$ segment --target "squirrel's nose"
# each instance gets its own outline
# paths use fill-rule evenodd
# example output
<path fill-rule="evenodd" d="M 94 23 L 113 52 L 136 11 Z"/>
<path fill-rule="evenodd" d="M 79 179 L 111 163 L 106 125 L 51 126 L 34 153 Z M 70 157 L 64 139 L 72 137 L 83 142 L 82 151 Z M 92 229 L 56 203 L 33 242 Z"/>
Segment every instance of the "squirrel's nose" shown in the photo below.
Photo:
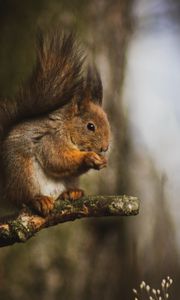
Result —
<path fill-rule="evenodd" d="M 100 152 L 107 152 L 109 147 L 109 145 L 102 147 L 101 148 Z"/>

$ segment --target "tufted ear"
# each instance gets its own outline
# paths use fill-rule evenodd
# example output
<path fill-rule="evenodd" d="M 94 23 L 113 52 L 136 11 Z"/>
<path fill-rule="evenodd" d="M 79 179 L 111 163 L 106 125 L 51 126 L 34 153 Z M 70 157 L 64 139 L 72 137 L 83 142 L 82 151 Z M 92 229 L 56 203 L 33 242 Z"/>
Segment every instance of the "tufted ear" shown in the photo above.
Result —
<path fill-rule="evenodd" d="M 96 68 L 95 66 L 93 67 L 88 67 L 87 75 L 85 83 L 85 97 L 96 104 L 101 105 L 102 105 L 103 90 L 102 83 L 99 73 Z"/>

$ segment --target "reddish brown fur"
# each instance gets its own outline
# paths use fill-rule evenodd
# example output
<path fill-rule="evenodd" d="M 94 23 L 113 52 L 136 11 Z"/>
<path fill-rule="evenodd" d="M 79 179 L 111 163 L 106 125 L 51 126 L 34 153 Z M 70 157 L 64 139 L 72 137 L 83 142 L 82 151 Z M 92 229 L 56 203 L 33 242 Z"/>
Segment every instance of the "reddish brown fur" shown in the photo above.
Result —
<path fill-rule="evenodd" d="M 78 55 L 74 54 L 74 43 L 71 37 L 59 43 L 57 39 L 61 36 L 56 33 L 53 37 L 49 36 L 43 39 L 38 48 L 38 56 L 37 65 L 28 83 L 21 89 L 20 98 L 15 99 L 14 111 L 11 103 L 7 102 L 0 106 L 0 116 L 3 115 L 2 124 L 0 124 L 0 128 L 6 124 L 9 131 L 6 135 L 2 143 L 2 153 L 1 158 L 2 174 L 4 190 L 4 199 L 20 205 L 24 203 L 28 203 L 32 206 L 40 213 L 44 215 L 48 214 L 53 207 L 54 202 L 58 197 L 67 198 L 71 200 L 77 199 L 83 195 L 83 191 L 77 188 L 77 177 L 91 169 L 99 170 L 107 165 L 107 159 L 102 154 L 107 151 L 109 145 L 110 131 L 108 120 L 106 115 L 101 106 L 102 102 L 102 84 L 97 71 L 93 72 L 88 72 L 88 75 L 82 86 L 83 79 L 80 77 L 81 69 L 81 59 L 78 63 Z M 32 112 L 37 109 L 40 116 L 37 118 L 32 118 L 36 113 Z M 25 121 L 20 120 L 26 116 L 32 117 Z M 17 122 L 18 126 L 13 124 Z"/>

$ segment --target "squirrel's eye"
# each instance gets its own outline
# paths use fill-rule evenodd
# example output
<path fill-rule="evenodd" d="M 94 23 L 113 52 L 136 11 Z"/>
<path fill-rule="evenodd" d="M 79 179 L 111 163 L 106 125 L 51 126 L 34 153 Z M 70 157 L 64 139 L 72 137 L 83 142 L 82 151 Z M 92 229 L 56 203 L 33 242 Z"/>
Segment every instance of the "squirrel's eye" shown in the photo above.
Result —
<path fill-rule="evenodd" d="M 87 125 L 87 129 L 93 131 L 95 131 L 95 125 L 92 123 L 88 123 Z"/>

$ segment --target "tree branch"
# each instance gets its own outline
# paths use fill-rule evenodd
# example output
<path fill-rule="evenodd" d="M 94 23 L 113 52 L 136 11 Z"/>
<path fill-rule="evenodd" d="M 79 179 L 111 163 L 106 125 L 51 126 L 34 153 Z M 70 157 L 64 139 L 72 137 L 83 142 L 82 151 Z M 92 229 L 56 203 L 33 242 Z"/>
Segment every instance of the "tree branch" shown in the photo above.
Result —
<path fill-rule="evenodd" d="M 125 196 L 87 196 L 80 199 L 76 201 L 72 202 L 65 200 L 57 200 L 54 208 L 50 215 L 44 218 L 34 213 L 27 207 L 23 208 L 19 213 L 15 215 L 15 214 L 1 221 L 0 228 L 0 247 L 11 245 L 17 242 L 24 242 L 26 241 L 39 231 L 44 228 L 56 225 L 57 224 L 81 218 L 92 217 L 117 216 L 129 216 L 138 214 L 139 210 L 139 201 L 137 197 Z"/>

